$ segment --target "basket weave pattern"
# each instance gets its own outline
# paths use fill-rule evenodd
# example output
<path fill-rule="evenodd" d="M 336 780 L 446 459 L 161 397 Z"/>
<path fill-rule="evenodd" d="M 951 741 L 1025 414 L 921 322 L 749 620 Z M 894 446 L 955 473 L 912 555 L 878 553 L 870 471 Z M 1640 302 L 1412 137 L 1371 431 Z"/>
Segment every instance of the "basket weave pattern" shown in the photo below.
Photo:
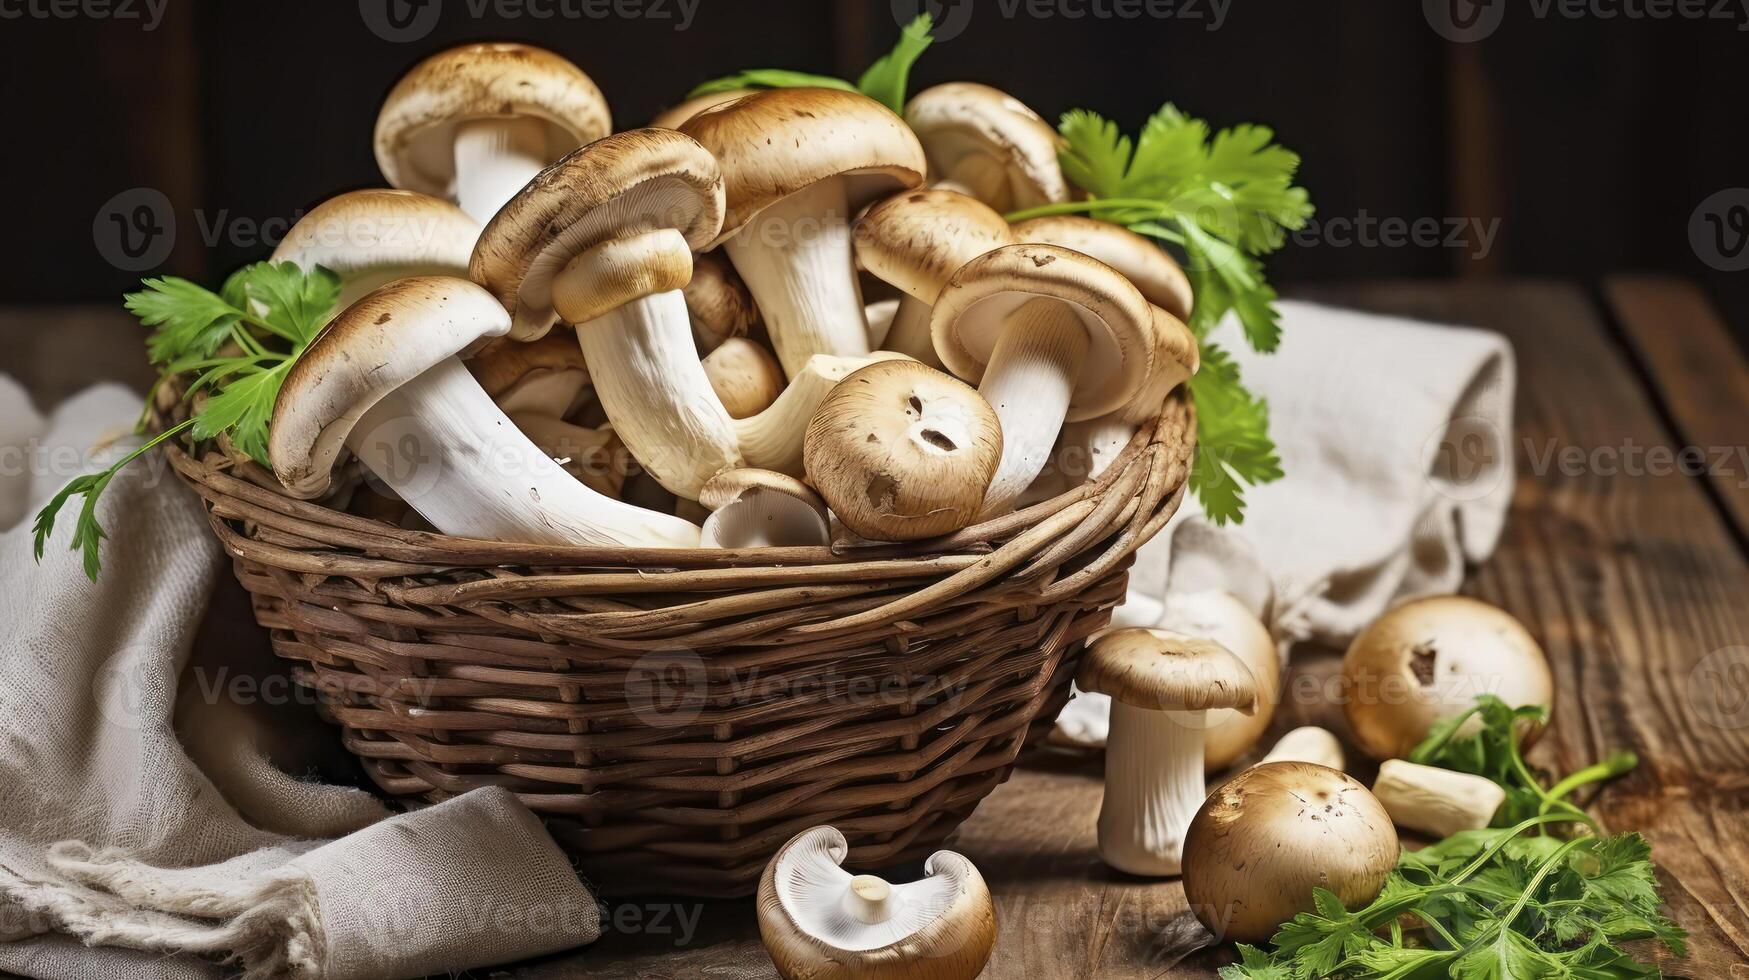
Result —
<path fill-rule="evenodd" d="M 602 891 L 729 895 L 751 893 L 765 861 L 796 831 L 827 822 L 842 830 L 852 847 L 848 863 L 873 867 L 923 856 L 938 845 L 1009 772 L 1021 748 L 1044 733 L 1063 704 L 1083 644 L 1123 598 L 1133 553 L 1165 524 L 1181 501 L 1195 435 L 1191 411 L 1175 396 L 1100 479 L 1046 502 L 931 542 L 863 547 L 685 551 L 559 548 L 465 540 L 401 529 L 282 495 L 256 465 L 168 448 L 174 471 L 199 493 L 275 650 L 311 689 L 378 786 L 388 794 L 438 800 L 483 785 L 505 785 L 542 817 Z"/>

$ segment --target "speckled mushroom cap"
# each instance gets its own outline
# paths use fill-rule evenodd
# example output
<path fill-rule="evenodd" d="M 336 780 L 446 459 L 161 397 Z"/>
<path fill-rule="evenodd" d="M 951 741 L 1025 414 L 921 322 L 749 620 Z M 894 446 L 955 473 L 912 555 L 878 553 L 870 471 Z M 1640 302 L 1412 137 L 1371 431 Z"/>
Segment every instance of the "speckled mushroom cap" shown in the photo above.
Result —
<path fill-rule="evenodd" d="M 1189 320 L 1195 297 L 1188 278 L 1176 261 L 1153 241 L 1117 224 L 1080 215 L 1058 215 L 1035 218 L 1016 223 L 1011 227 L 1015 240 L 1056 245 L 1086 254 L 1118 270 L 1131 280 L 1148 300 L 1180 320 Z"/>
<path fill-rule="evenodd" d="M 677 129 L 688 120 L 702 111 L 734 101 L 756 90 L 750 89 L 734 89 L 708 93 L 688 98 L 675 105 L 663 110 L 654 117 L 649 124 L 652 128 Z"/>
<path fill-rule="evenodd" d="M 934 86 L 916 94 L 906 106 L 905 117 L 927 153 L 932 180 L 955 172 L 963 158 L 979 153 L 1000 162 L 1008 178 L 1004 190 L 1006 199 L 984 202 L 1000 210 L 1022 209 L 1066 200 L 1070 194 L 1058 161 L 1060 138 L 1052 126 L 1022 102 L 990 86 L 967 82 L 954 82 Z"/>
<path fill-rule="evenodd" d="M 931 321 L 936 354 L 953 373 L 975 384 L 980 382 L 1009 315 L 1026 303 L 1041 296 L 1069 303 L 1086 328 L 1091 341 L 1073 390 L 1067 421 L 1098 417 L 1120 408 L 1135 395 L 1149 374 L 1154 343 L 1152 308 L 1133 285 L 1114 269 L 1079 253 L 1049 245 L 1017 244 L 997 248 L 965 264 L 951 278 L 936 300 Z"/>
<path fill-rule="evenodd" d="M 894 194 L 871 205 L 857 222 L 855 241 L 857 258 L 868 272 L 922 302 L 932 304 L 950 277 L 965 263 L 990 250 L 1013 242 L 1009 226 L 1000 214 L 970 196 L 953 191 L 917 189 Z"/>
<path fill-rule="evenodd" d="M 456 124 L 467 120 L 533 118 L 546 123 L 547 159 L 556 159 L 578 146 L 613 132 L 606 100 L 594 82 L 569 60 L 541 48 L 515 43 L 479 43 L 446 50 L 419 63 L 393 87 L 380 110 L 375 129 L 375 156 L 385 178 L 394 186 L 443 197 L 454 197 L 455 181 L 453 147 Z"/>
<path fill-rule="evenodd" d="M 760 91 L 700 113 L 680 125 L 680 130 L 702 143 L 721 164 L 728 210 L 718 241 L 729 238 L 766 207 L 831 176 L 847 178 L 849 202 L 854 210 L 880 194 L 921 185 L 927 167 L 916 135 L 886 106 L 861 94 L 831 89 L 795 88 Z"/>
<path fill-rule="evenodd" d="M 708 354 L 729 339 L 746 336 L 760 314 L 750 292 L 721 251 L 702 253 L 694 257 L 692 275 L 683 290 L 684 297 L 700 353 Z"/>
<path fill-rule="evenodd" d="M 1108 632 L 1089 645 L 1074 682 L 1081 690 L 1106 694 L 1127 705 L 1154 710 L 1203 710 L 1229 708 L 1248 713 L 1254 709 L 1257 698 L 1254 678 L 1241 659 L 1216 642 L 1158 629 L 1129 628 Z"/>
<path fill-rule="evenodd" d="M 328 323 L 289 371 L 279 392 L 271 422 L 269 449 L 276 476 L 292 495 L 307 499 L 324 494 L 354 426 L 380 399 L 453 355 L 467 355 L 510 329 L 509 316 L 491 294 L 468 280 L 450 277 L 418 277 L 399 279 L 370 293 Z"/>
<path fill-rule="evenodd" d="M 544 170 L 502 208 L 481 233 L 470 264 L 471 277 L 489 289 L 514 315 L 513 337 L 532 340 L 545 334 L 556 320 L 552 289 L 554 276 L 580 253 L 613 238 L 661 229 L 675 229 L 695 251 L 704 247 L 717 233 L 723 214 L 723 184 L 715 161 L 703 146 L 678 132 L 664 129 L 637 129 L 609 136 L 577 149 Z"/>
<path fill-rule="evenodd" d="M 452 275 L 465 278 L 471 253 L 480 230 L 479 224 L 454 204 L 428 195 L 404 190 L 366 189 L 343 193 L 323 202 L 302 216 L 276 248 L 269 260 L 275 263 L 292 262 L 307 271 L 318 265 L 334 271 L 347 285 L 346 296 L 355 297 L 393 279 L 417 275 Z"/>

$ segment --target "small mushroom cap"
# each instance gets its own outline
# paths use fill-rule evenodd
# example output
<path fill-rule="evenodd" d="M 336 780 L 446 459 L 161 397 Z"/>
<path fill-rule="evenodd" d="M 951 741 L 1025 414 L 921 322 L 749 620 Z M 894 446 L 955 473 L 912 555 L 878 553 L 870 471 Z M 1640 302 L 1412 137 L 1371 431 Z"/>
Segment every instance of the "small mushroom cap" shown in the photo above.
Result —
<path fill-rule="evenodd" d="M 923 364 L 908 359 L 883 361 L 861 368 L 844 379 L 824 398 L 808 425 L 804 441 L 804 463 L 810 482 L 817 486 L 845 527 L 870 540 L 914 540 L 946 534 L 966 526 L 977 516 L 1002 454 L 1002 434 L 995 412 L 973 388 Z"/>
<path fill-rule="evenodd" d="M 960 173 L 968 157 L 987 157 L 1006 177 L 984 203 L 1002 212 L 1067 200 L 1069 193 L 1058 159 L 1060 137 L 1054 129 L 1025 104 L 990 86 L 965 81 L 937 85 L 916 94 L 905 108 L 905 118 L 923 144 L 934 180 Z"/>
<path fill-rule="evenodd" d="M 1264 943 L 1297 912 L 1314 910 L 1313 889 L 1326 887 L 1351 910 L 1373 901 L 1398 861 L 1400 844 L 1386 809 L 1362 784 L 1341 772 L 1311 763 L 1275 761 L 1246 770 L 1210 794 L 1189 827 L 1183 849 L 1183 881 L 1187 902 L 1198 918 L 1224 942 Z"/>
<path fill-rule="evenodd" d="M 509 317 L 491 294 L 468 280 L 446 277 L 417 277 L 398 280 L 375 290 L 330 321 L 288 372 L 277 398 L 271 424 L 269 448 L 276 476 L 292 495 L 309 499 L 325 493 L 349 435 L 362 416 L 384 396 L 450 357 L 467 353 L 509 330 Z"/>
<path fill-rule="evenodd" d="M 780 366 L 774 356 L 758 343 L 743 337 L 735 337 L 727 340 L 702 359 L 704 370 L 713 390 L 731 417 L 735 419 L 749 418 L 768 408 L 784 389 L 786 382 Z"/>
<path fill-rule="evenodd" d="M 871 876 L 854 876 L 838 865 L 850 854 L 847 841 L 837 829 L 823 826 L 805 831 L 786 843 L 766 866 L 758 890 L 757 913 L 762 939 L 781 977 L 791 980 L 911 980 L 923 975 L 940 980 L 973 980 L 982 970 L 995 944 L 997 926 L 990 891 L 974 864 L 955 852 L 938 850 L 924 862 L 925 878 L 893 886 Z"/>
<path fill-rule="evenodd" d="M 935 303 L 931 320 L 935 351 L 950 371 L 974 384 L 980 382 L 1010 314 L 1034 298 L 1046 297 L 1070 304 L 1087 330 L 1090 343 L 1072 394 L 1067 422 L 1102 416 L 1121 407 L 1139 391 L 1152 366 L 1154 313 L 1139 291 L 1116 270 L 1081 253 L 1043 244 L 1017 244 L 1000 247 L 967 262 L 952 276 Z"/>
<path fill-rule="evenodd" d="M 894 194 L 872 205 L 858 221 L 855 241 L 857 257 L 867 271 L 925 304 L 933 304 L 944 285 L 961 266 L 989 250 L 1013 242 L 1009 227 L 1000 214 L 970 196 L 952 191 L 919 189 Z"/>
<path fill-rule="evenodd" d="M 818 511 L 823 520 L 826 512 L 824 503 L 811 487 L 795 477 L 769 470 L 743 467 L 723 471 L 707 481 L 700 491 L 699 503 L 713 511 L 720 509 L 749 492 L 769 492 L 782 494 L 802 502 Z"/>
<path fill-rule="evenodd" d="M 550 333 L 539 340 L 525 343 L 505 337 L 488 342 L 466 365 L 487 393 L 495 399 L 536 372 L 582 371 L 582 384 L 588 384 L 586 361 L 574 335 L 567 331 Z"/>
<path fill-rule="evenodd" d="M 1437 722 L 1469 709 L 1478 693 L 1491 693 L 1512 706 L 1553 705 L 1554 684 L 1546 656 L 1534 637 L 1509 613 L 1470 597 L 1451 595 L 1412 600 L 1392 608 L 1358 635 L 1343 658 L 1342 673 L 1348 689 L 1344 710 L 1357 744 L 1375 760 L 1407 756 Z M 1523 734 L 1527 742 L 1541 732 L 1528 724 Z"/>
<path fill-rule="evenodd" d="M 679 129 L 681 125 L 702 111 L 732 102 L 755 91 L 754 89 L 735 89 L 708 93 L 688 98 L 680 103 L 658 113 L 648 125 L 653 128 Z"/>
<path fill-rule="evenodd" d="M 1116 269 L 1130 279 L 1150 302 L 1180 320 L 1188 320 L 1193 307 L 1194 295 L 1189 279 L 1175 260 L 1153 241 L 1117 224 L 1080 215 L 1059 215 L 1034 218 L 1015 223 L 1011 228 L 1015 240 L 1054 245 L 1086 254 Z"/>
<path fill-rule="evenodd" d="M 691 278 L 682 290 L 700 353 L 709 354 L 728 339 L 747 335 L 758 317 L 758 310 L 750 292 L 721 251 L 700 253 L 694 257 Z"/>
<path fill-rule="evenodd" d="M 850 205 L 853 209 L 886 192 L 921 185 L 927 164 L 916 136 L 897 115 L 875 100 L 857 93 L 829 89 L 793 88 L 760 91 L 697 114 L 679 128 L 708 148 L 721 165 L 728 211 L 718 241 L 731 237 L 765 208 L 820 181 L 835 177 L 846 177 Z"/>
<path fill-rule="evenodd" d="M 319 265 L 336 273 L 349 287 L 349 293 L 362 288 L 364 292 L 398 278 L 420 275 L 446 275 L 465 278 L 472 249 L 481 229 L 476 221 L 451 202 L 413 191 L 382 189 L 366 189 L 342 193 L 321 203 L 300 218 L 270 256 L 273 263 L 292 262 L 307 271 Z"/>
<path fill-rule="evenodd" d="M 1243 661 L 1217 642 L 1159 629 L 1129 628 L 1108 632 L 1088 645 L 1075 681 L 1082 690 L 1106 694 L 1123 703 L 1145 709 L 1171 711 L 1202 711 L 1227 707 L 1248 713 L 1254 710 L 1257 698 L 1255 680 Z"/>
<path fill-rule="evenodd" d="M 553 278 L 564 266 L 586 250 L 620 237 L 664 229 L 677 231 L 693 251 L 701 248 L 716 235 L 723 215 L 723 184 L 715 161 L 702 145 L 670 129 L 641 129 L 615 134 L 576 149 L 539 174 L 495 215 L 481 234 L 470 263 L 471 278 L 487 287 L 514 315 L 513 337 L 528 340 L 544 335 L 555 321 Z"/>
<path fill-rule="evenodd" d="M 1212 772 L 1223 769 L 1250 750 L 1270 725 L 1280 696 L 1281 659 L 1275 642 L 1265 625 L 1245 603 L 1225 590 L 1169 593 L 1160 626 L 1181 634 L 1206 638 L 1222 645 L 1247 667 L 1257 690 L 1257 705 L 1253 712 L 1214 709 L 1205 715 L 1204 750 L 1205 769 Z"/>
<path fill-rule="evenodd" d="M 391 185 L 446 198 L 454 197 L 455 177 L 453 149 L 456 125 L 467 120 L 532 118 L 546 123 L 547 159 L 557 159 L 576 147 L 613 132 L 610 116 L 602 91 L 577 66 L 553 52 L 523 44 L 481 42 L 443 51 L 417 64 L 392 89 L 379 112 L 375 132 L 375 156 L 382 172 Z"/>

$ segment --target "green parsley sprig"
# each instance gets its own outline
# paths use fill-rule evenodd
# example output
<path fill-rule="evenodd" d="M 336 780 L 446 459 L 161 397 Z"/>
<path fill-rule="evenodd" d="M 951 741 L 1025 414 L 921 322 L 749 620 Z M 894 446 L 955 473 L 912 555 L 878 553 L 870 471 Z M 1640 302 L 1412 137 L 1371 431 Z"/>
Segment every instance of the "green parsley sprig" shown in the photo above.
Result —
<path fill-rule="evenodd" d="M 195 443 L 226 436 L 241 453 L 268 464 L 268 428 L 277 396 L 286 374 L 327 321 L 340 294 L 340 279 L 321 266 L 307 273 L 294 264 L 262 262 L 239 269 L 215 293 L 185 279 L 170 277 L 143 280 L 144 290 L 124 296 L 125 306 L 153 331 L 147 341 L 148 355 L 160 373 L 152 393 L 176 378 L 188 378 L 184 399 L 204 394 L 205 400 L 190 418 L 159 433 L 105 469 L 73 479 L 37 514 L 33 527 L 35 560 L 41 561 L 61 509 L 76 495 L 83 498 L 70 547 L 83 552 L 83 569 L 94 581 L 101 567 L 100 546 L 106 535 L 95 513 L 99 497 L 124 467 L 164 442 L 185 434 Z M 143 433 L 147 425 L 144 412 L 137 430 Z"/>
<path fill-rule="evenodd" d="M 925 12 L 905 26 L 893 50 L 876 61 L 854 83 L 837 77 L 782 69 L 750 69 L 702 83 L 687 94 L 689 98 L 712 93 L 756 88 L 820 87 L 859 92 L 881 102 L 896 113 L 902 114 L 908 91 L 910 69 L 932 42 L 933 17 Z"/>

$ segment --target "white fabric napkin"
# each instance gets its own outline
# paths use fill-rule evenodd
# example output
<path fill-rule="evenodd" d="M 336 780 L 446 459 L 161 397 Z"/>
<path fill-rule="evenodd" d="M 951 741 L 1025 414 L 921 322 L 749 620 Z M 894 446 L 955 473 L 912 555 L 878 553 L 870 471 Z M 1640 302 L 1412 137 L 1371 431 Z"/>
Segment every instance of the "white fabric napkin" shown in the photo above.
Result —
<path fill-rule="evenodd" d="M 414 976 L 506 962 L 589 943 L 599 935 L 598 905 L 535 817 L 507 791 L 486 788 L 416 812 L 393 815 L 370 793 L 296 778 L 275 765 L 293 743 L 331 744 L 335 735 L 310 716 L 308 732 L 288 731 L 285 711 L 266 716 L 266 698 L 233 696 L 268 688 L 232 685 L 241 666 L 221 661 L 199 676 L 187 666 L 216 576 L 228 573 L 197 500 L 154 455 L 124 470 L 102 496 L 103 571 L 93 584 L 68 546 L 78 506 L 64 510 L 41 566 L 32 561 L 30 515 L 71 476 L 99 468 L 138 442 L 127 434 L 139 397 L 113 385 L 91 389 L 42 419 L 13 381 L 0 376 L 0 528 L 0 630 L 0 970 L 29 977 L 131 980 L 232 976 L 352 980 Z"/>
<path fill-rule="evenodd" d="M 1341 646 L 1398 599 L 1457 590 L 1467 564 L 1486 560 L 1500 537 L 1513 488 L 1512 409 L 1516 367 L 1510 345 L 1498 334 L 1294 302 L 1280 303 L 1284 342 L 1273 356 L 1253 353 L 1230 320 L 1212 337 L 1236 357 L 1248 386 L 1269 400 L 1272 431 L 1286 476 L 1274 483 L 1248 489 L 1244 524 L 1216 528 L 1189 495 L 1178 516 L 1136 557 L 1128 600 L 1113 616 L 1116 625 L 1163 626 L 1165 594 L 1216 589 L 1232 592 L 1260 615 L 1278 640 L 1284 659 L 1291 645 L 1306 640 Z M 1080 692 L 1059 717 L 1053 739 L 1077 745 L 1103 746 L 1110 699 Z"/>

